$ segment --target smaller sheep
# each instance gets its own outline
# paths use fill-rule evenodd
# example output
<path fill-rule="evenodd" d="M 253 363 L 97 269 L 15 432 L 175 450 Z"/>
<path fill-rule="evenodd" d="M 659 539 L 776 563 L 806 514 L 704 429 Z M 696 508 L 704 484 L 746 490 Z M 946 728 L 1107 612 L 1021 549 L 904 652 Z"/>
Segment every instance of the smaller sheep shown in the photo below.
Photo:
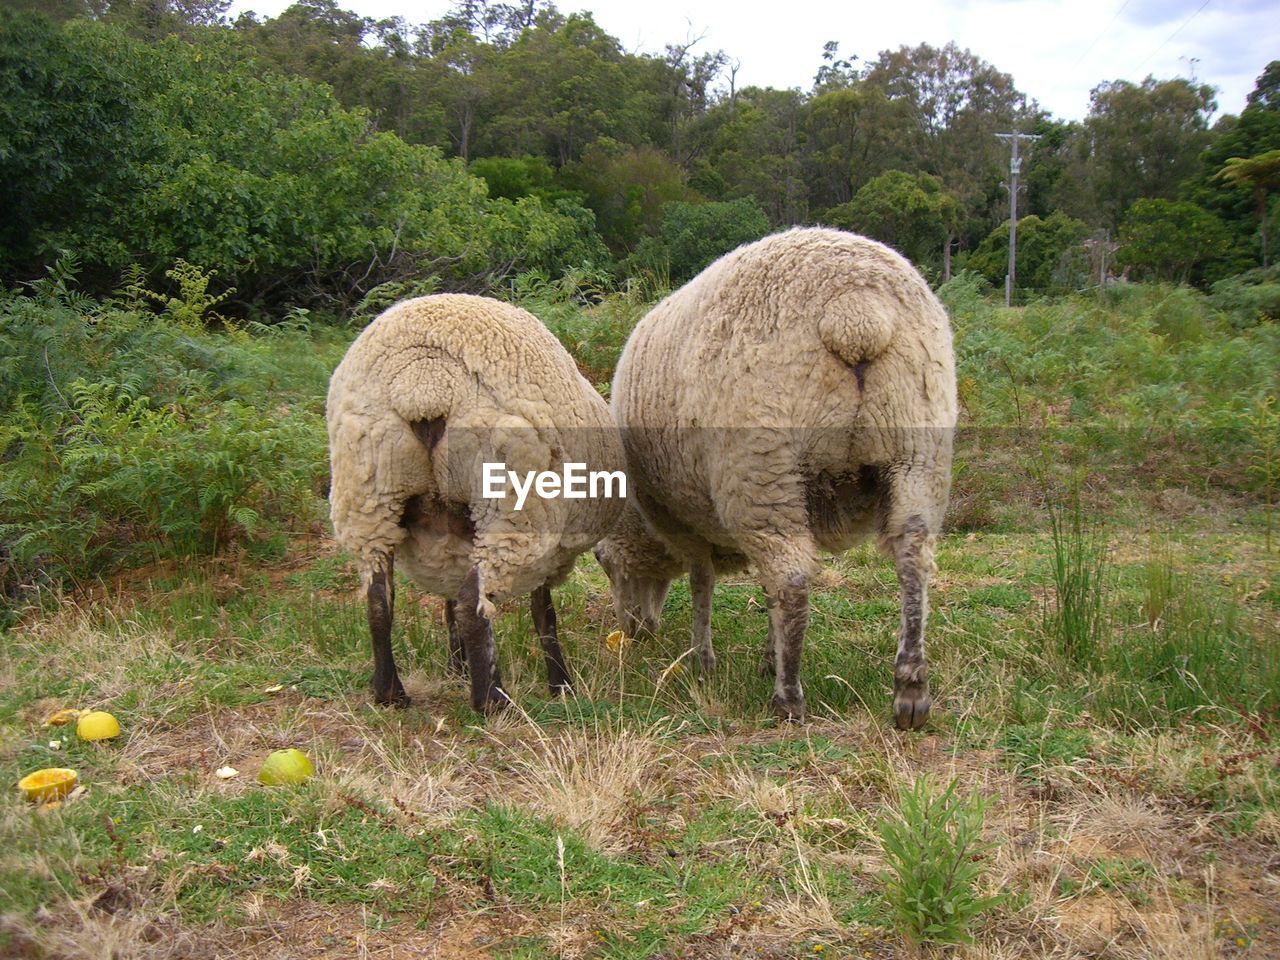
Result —
<path fill-rule="evenodd" d="M 534 626 L 542 643 L 552 695 L 569 691 L 570 679 L 558 639 L 551 588 L 565 580 L 577 556 L 601 538 L 616 521 L 623 501 L 616 497 L 539 496 L 531 489 L 523 501 L 492 479 L 483 464 L 500 464 L 522 478 L 584 464 L 585 470 L 620 477 L 624 455 L 604 401 L 578 371 L 562 345 L 533 315 L 512 305 L 473 295 L 438 295 L 400 302 L 376 318 L 357 338 L 332 376 L 326 404 L 331 464 L 331 516 L 337 540 L 355 558 L 365 589 L 374 657 L 373 694 L 378 704 L 408 703 L 392 654 L 393 571 L 396 558 L 416 586 L 446 598 L 451 670 L 469 666 L 472 704 L 481 713 L 501 708 L 509 699 L 501 684 L 491 626 L 498 602 L 520 593 L 530 592 Z"/>
<path fill-rule="evenodd" d="M 871 535 L 894 560 L 901 587 L 902 617 L 894 676 L 893 712 L 899 728 L 923 726 L 930 708 L 923 637 L 933 551 L 948 499 L 957 404 L 951 329 L 945 311 L 918 273 L 898 253 L 865 238 L 827 229 L 796 229 L 746 245 L 721 258 L 643 317 L 625 345 L 612 386 L 611 410 L 622 434 L 632 489 L 626 516 L 595 552 L 612 583 L 616 610 L 626 630 L 656 627 L 671 576 L 690 571 L 695 646 L 706 669 L 715 663 L 710 630 L 711 596 L 716 573 L 751 565 L 764 587 L 770 620 L 765 665 L 776 676 L 771 711 L 781 719 L 802 719 L 805 705 L 798 670 L 819 551 L 840 552 Z"/>

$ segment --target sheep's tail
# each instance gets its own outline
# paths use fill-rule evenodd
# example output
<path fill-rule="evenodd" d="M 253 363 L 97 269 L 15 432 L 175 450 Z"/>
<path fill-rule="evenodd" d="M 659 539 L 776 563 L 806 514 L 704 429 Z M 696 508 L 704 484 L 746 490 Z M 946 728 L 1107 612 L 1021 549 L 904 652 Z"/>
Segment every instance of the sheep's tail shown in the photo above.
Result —
<path fill-rule="evenodd" d="M 825 306 L 818 322 L 818 332 L 824 347 L 853 369 L 874 360 L 885 351 L 892 339 L 897 325 L 897 313 L 901 308 L 894 309 L 894 304 L 877 289 L 862 287 L 836 298 Z"/>

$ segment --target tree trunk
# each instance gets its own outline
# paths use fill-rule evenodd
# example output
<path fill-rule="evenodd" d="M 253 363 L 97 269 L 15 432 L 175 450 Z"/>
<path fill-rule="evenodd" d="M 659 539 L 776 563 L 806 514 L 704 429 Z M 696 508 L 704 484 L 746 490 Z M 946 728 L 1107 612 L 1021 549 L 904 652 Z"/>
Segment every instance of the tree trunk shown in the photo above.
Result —
<path fill-rule="evenodd" d="M 1259 212 L 1261 227 L 1263 269 L 1269 267 L 1267 200 L 1266 191 L 1261 188 L 1256 191 L 1259 204 Z"/>
<path fill-rule="evenodd" d="M 473 108 L 469 104 L 463 106 L 462 111 L 460 127 L 459 150 L 460 156 L 464 163 L 469 163 L 470 136 L 473 117 Z"/>

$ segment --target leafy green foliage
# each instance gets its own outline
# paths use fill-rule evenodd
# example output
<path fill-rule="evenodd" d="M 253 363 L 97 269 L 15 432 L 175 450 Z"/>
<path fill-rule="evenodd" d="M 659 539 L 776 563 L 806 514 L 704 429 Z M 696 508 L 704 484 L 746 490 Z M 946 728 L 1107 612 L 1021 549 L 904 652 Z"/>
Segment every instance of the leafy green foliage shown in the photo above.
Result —
<path fill-rule="evenodd" d="M 753 196 L 766 212 L 772 225 L 786 226 L 809 221 L 809 206 L 805 178 L 804 159 L 799 130 L 804 118 L 805 102 L 799 90 L 777 90 L 752 87 L 738 92 L 733 100 L 721 103 L 707 115 L 711 130 L 705 158 L 700 158 L 699 180 L 723 183 L 720 192 L 724 198 Z"/>
<path fill-rule="evenodd" d="M 879 821 L 879 837 L 889 869 L 881 873 L 886 898 L 901 935 L 917 943 L 972 943 L 971 926 L 984 912 L 999 903 L 1004 897 L 979 895 L 978 887 L 982 874 L 982 859 L 995 845 L 982 839 L 984 813 L 991 803 L 976 793 L 960 797 L 955 779 L 941 790 L 923 775 L 901 796 L 898 812 Z"/>
<path fill-rule="evenodd" d="M 1270 265 L 1269 240 L 1269 209 L 1268 198 L 1270 194 L 1280 189 L 1280 149 L 1274 149 L 1253 157 L 1229 157 L 1215 178 L 1231 185 L 1250 189 L 1255 197 L 1259 221 L 1262 252 L 1262 265 L 1264 269 Z"/>
<path fill-rule="evenodd" d="M 960 216 L 960 207 L 955 198 L 945 193 L 938 178 L 925 174 L 914 175 L 895 170 L 871 180 L 861 188 L 850 202 L 827 211 L 822 219 L 831 225 L 869 236 L 891 246 L 919 266 L 934 267 L 940 262 L 943 247 L 952 237 Z"/>
<path fill-rule="evenodd" d="M 757 240 L 769 232 L 768 218 L 752 196 L 733 201 L 696 203 L 673 201 L 663 205 L 661 226 L 657 236 L 643 240 L 630 262 L 641 270 L 649 270 L 668 277 L 673 287 L 685 283 L 720 256 L 744 244 Z"/>
<path fill-rule="evenodd" d="M 469 165 L 469 173 L 485 180 L 491 197 L 498 197 L 515 200 L 528 196 L 549 196 L 553 191 L 554 171 L 551 165 L 545 158 L 537 156 L 518 157 L 489 157 L 473 160 Z"/>
<path fill-rule="evenodd" d="M 1120 228 L 1119 238 L 1122 245 L 1118 254 L 1120 262 L 1134 267 L 1138 273 L 1147 278 L 1186 282 L 1199 264 L 1228 253 L 1229 241 L 1226 230 L 1214 215 L 1186 201 L 1171 201 L 1160 199 L 1140 199 L 1133 203 L 1126 213 Z"/>
<path fill-rule="evenodd" d="M 1057 211 L 1045 218 L 1032 215 L 1020 218 L 1018 223 L 1016 277 L 1018 289 L 1046 292 L 1061 292 L 1073 289 L 1080 278 L 1070 271 L 1069 253 L 1086 237 L 1086 225 Z M 978 271 L 989 283 L 1002 286 L 1008 269 L 1010 228 L 1007 220 L 990 233 L 964 262 L 967 269 Z"/>
<path fill-rule="evenodd" d="M 1199 159 L 1199 169 L 1181 185 L 1180 196 L 1217 215 L 1229 231 L 1232 246 L 1230 258 L 1209 278 L 1215 280 L 1263 263 L 1258 199 L 1254 191 L 1234 188 L 1220 180 L 1221 172 L 1231 158 L 1253 158 L 1280 149 L 1280 110 L 1276 106 L 1274 82 L 1279 61 L 1272 61 L 1259 77 L 1245 107 L 1238 117 L 1226 116 L 1214 126 L 1214 137 Z M 1272 209 L 1266 221 L 1271 234 L 1280 229 L 1276 221 L 1275 204 L 1270 204 Z"/>
<path fill-rule="evenodd" d="M 123 294 L 133 307 L 87 302 L 67 290 L 69 264 L 63 262 L 28 295 L 0 298 L 0 453 L 7 465 L 0 478 L 0 547 L 8 557 L 5 590 L 43 579 L 55 581 L 91 577 L 126 561 L 138 563 L 159 556 L 213 553 L 318 519 L 317 493 L 326 471 L 319 396 L 328 367 L 306 344 L 306 330 L 280 330 L 258 340 L 241 330 L 210 336 L 202 326 L 216 300 L 205 293 L 206 277 L 187 264 L 172 271 L 184 295 L 167 299 L 130 283 Z M 289 345 L 312 359 L 301 383 L 289 364 Z M 164 313 L 150 314 L 137 304 L 163 301 Z"/>
<path fill-rule="evenodd" d="M 1116 228 L 1132 204 L 1143 197 L 1173 201 L 1181 182 L 1194 173 L 1200 151 L 1209 145 L 1208 120 L 1216 105 L 1212 87 L 1179 78 L 1161 81 L 1149 76 L 1140 85 L 1121 80 L 1103 82 L 1092 90 L 1089 114 L 1067 147 L 1071 158 L 1054 194 L 1064 212 L 1093 224 Z"/>
<path fill-rule="evenodd" d="M 1233 326 L 1243 329 L 1262 322 L 1280 320 L 1280 265 L 1265 270 L 1257 269 L 1215 282 L 1212 287 L 1212 303 L 1227 314 Z"/>
<path fill-rule="evenodd" d="M 588 205 L 595 213 L 601 236 L 614 253 L 632 251 L 644 236 L 657 234 L 665 204 L 671 201 L 689 199 L 693 194 L 686 184 L 684 172 L 660 151 L 651 147 L 628 148 L 612 141 L 600 141 L 586 150 L 580 162 L 566 169 L 562 177 L 566 183 L 586 196 Z"/>
<path fill-rule="evenodd" d="M 864 85 L 880 89 L 893 106 L 885 115 L 893 143 L 888 149 L 910 159 L 887 163 L 887 168 L 923 172 L 939 177 L 946 192 L 957 199 L 967 219 L 982 231 L 997 218 L 996 209 L 1005 207 L 996 189 L 998 171 L 1007 167 L 1008 150 L 994 133 L 1018 128 L 1031 119 L 1025 95 L 1016 88 L 1013 77 L 953 42 L 939 48 L 928 44 L 883 51 L 865 72 Z"/>
<path fill-rule="evenodd" d="M 484 184 L 435 151 L 374 130 L 367 114 L 341 109 L 329 88 L 264 72 L 226 37 L 142 44 L 100 24 L 74 21 L 59 32 L 38 21 L 7 19 L 1 35 L 10 70 L 0 74 L 0 84 L 13 115 L 9 149 L 0 149 L 0 180 L 25 196 L 13 208 L 31 211 L 0 249 L 0 263 L 19 272 L 51 261 L 57 248 L 75 249 L 92 268 L 88 281 L 98 287 L 136 262 L 152 277 L 178 258 L 200 264 L 250 302 L 279 300 L 287 283 L 290 300 L 349 305 L 378 284 L 434 272 L 456 283 L 530 267 L 559 268 L 602 251 L 589 214 L 567 199 L 486 199 Z"/>

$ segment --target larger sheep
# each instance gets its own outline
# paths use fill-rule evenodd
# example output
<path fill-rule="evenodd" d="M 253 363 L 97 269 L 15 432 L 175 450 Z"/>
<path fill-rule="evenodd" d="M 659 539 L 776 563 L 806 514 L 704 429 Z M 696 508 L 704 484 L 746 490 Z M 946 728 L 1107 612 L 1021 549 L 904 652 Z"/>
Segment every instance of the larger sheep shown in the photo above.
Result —
<path fill-rule="evenodd" d="M 407 703 L 392 655 L 393 568 L 396 560 L 419 588 L 446 597 L 452 666 L 469 665 L 472 705 L 482 712 L 505 705 L 491 628 L 496 602 L 529 591 L 534 625 L 542 642 L 552 694 L 569 689 L 569 676 L 558 641 L 550 588 L 566 579 L 576 557 L 611 529 L 621 508 L 621 499 L 528 496 L 522 501 L 494 482 L 486 485 L 483 464 L 501 464 L 522 479 L 577 463 L 592 472 L 621 472 L 623 452 L 603 399 L 581 375 L 560 343 L 534 316 L 515 306 L 476 296 L 438 295 L 400 302 L 376 318 L 353 343 L 331 378 L 327 406 L 331 470 L 331 516 L 337 540 L 352 554 L 365 586 L 375 665 L 372 686 L 377 703 Z"/>
<path fill-rule="evenodd" d="M 902 616 L 894 674 L 893 712 L 899 728 L 923 726 L 930 706 L 923 636 L 934 544 L 947 506 L 957 405 L 951 330 L 946 312 L 910 263 L 886 246 L 848 233 L 818 228 L 791 230 L 739 248 L 718 260 L 642 318 L 622 352 L 612 389 L 612 413 L 622 432 L 635 509 L 595 551 L 612 582 L 615 606 L 626 630 L 656 625 L 671 576 L 690 570 L 695 641 L 706 667 L 711 667 L 710 604 L 715 571 L 749 564 L 757 570 L 770 616 L 766 663 L 776 676 L 770 711 L 782 719 L 802 719 L 805 705 L 798 669 L 820 549 L 839 553 L 870 534 L 894 560 L 901 588 Z"/>

